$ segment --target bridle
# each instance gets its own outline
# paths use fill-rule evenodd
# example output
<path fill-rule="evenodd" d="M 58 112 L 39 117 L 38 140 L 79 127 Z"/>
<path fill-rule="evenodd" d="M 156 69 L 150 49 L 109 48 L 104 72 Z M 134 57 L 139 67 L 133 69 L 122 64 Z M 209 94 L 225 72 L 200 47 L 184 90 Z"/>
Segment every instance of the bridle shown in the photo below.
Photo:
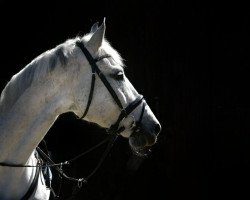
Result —
<path fill-rule="evenodd" d="M 81 118 L 79 119 L 83 119 L 87 114 L 89 110 L 93 97 L 94 89 L 95 85 L 96 75 L 97 74 L 111 95 L 114 100 L 121 110 L 121 112 L 115 123 L 110 126 L 107 130 L 108 133 L 113 134 L 118 134 L 122 132 L 125 128 L 120 126 L 121 121 L 127 117 L 134 110 L 142 103 L 142 108 L 141 113 L 139 119 L 135 121 L 133 129 L 134 131 L 138 131 L 140 128 L 141 123 L 145 109 L 146 103 L 142 95 L 139 95 L 137 98 L 124 108 L 121 102 L 113 88 L 99 68 L 97 64 L 97 62 L 101 59 L 94 59 L 90 53 L 81 41 L 77 41 L 76 44 L 81 50 L 87 59 L 91 67 L 92 71 L 92 75 L 91 86 L 88 99 L 86 108 Z"/>
<path fill-rule="evenodd" d="M 96 62 L 101 59 L 94 59 L 90 53 L 81 41 L 77 41 L 76 44 L 81 50 L 87 59 L 91 67 L 92 71 L 92 75 L 91 86 L 87 103 L 87 105 L 83 114 L 80 118 L 81 119 L 85 118 L 89 110 L 93 97 L 94 89 L 95 85 L 96 75 L 97 74 L 107 89 L 118 106 L 121 110 L 121 112 L 117 119 L 115 123 L 110 126 L 107 131 L 111 136 L 93 147 L 85 152 L 82 153 L 67 161 L 60 163 L 56 163 L 51 160 L 49 156 L 45 153 L 37 146 L 35 155 L 38 161 L 38 164 L 33 166 L 34 165 L 9 164 L 11 163 L 0 162 L 0 166 L 5 167 L 35 167 L 36 169 L 35 176 L 28 190 L 21 200 L 25 200 L 29 199 L 34 192 L 37 185 L 40 171 L 42 167 L 52 167 L 58 172 L 60 176 L 68 180 L 73 181 L 77 183 L 75 189 L 79 189 L 82 187 L 82 183 L 86 183 L 89 178 L 94 175 L 94 174 L 100 166 L 109 152 L 113 145 L 116 139 L 121 132 L 125 130 L 125 127 L 120 127 L 120 122 L 127 117 L 142 103 L 141 113 L 137 121 L 135 119 L 133 126 L 133 132 L 138 132 L 141 127 L 141 123 L 145 109 L 146 103 L 142 95 L 138 95 L 138 97 L 128 105 L 124 108 L 121 102 L 113 88 L 99 68 Z M 67 176 L 63 171 L 62 168 L 63 165 L 68 165 L 74 161 L 92 151 L 97 148 L 101 145 L 107 142 L 108 140 L 108 145 L 96 167 L 94 169 L 86 178 L 75 178 Z M 76 194 L 77 190 L 72 192 L 72 197 Z M 45 163 L 42 161 L 45 160 Z"/>

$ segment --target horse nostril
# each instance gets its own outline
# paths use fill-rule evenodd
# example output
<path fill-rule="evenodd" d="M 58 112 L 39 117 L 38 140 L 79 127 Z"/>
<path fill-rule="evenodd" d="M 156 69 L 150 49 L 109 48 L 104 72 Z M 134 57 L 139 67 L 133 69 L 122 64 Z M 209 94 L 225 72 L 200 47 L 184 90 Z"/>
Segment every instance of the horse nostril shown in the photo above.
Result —
<path fill-rule="evenodd" d="M 154 130 L 155 134 L 156 134 L 160 133 L 161 129 L 161 125 L 160 124 L 156 124 Z"/>

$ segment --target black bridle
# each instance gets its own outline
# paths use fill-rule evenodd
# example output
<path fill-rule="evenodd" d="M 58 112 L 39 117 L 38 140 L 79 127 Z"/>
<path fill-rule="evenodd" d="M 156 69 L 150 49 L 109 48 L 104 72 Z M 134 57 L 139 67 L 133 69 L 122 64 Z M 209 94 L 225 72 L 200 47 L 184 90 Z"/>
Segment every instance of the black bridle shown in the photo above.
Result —
<path fill-rule="evenodd" d="M 76 45 L 80 48 L 87 59 L 91 67 L 92 71 L 92 75 L 91 86 L 86 108 L 81 118 L 79 119 L 83 119 L 87 114 L 89 110 L 93 97 L 94 89 L 95 85 L 96 75 L 97 74 L 121 110 L 121 112 L 117 119 L 115 123 L 110 126 L 107 131 L 110 135 L 107 139 L 101 142 L 93 147 L 87 151 L 82 153 L 67 161 L 60 163 L 56 163 L 51 160 L 49 156 L 45 153 L 38 147 L 36 148 L 36 152 L 35 154 L 38 161 L 39 161 L 37 165 L 29 165 L 15 164 L 0 162 L 0 166 L 5 167 L 35 167 L 36 171 L 35 176 L 28 190 L 21 200 L 25 200 L 29 199 L 34 192 L 38 182 L 39 173 L 43 167 L 52 167 L 58 172 L 60 176 L 68 180 L 73 181 L 77 183 L 76 189 L 82 188 L 82 183 L 86 183 L 89 178 L 94 175 L 97 170 L 101 165 L 105 158 L 108 154 L 118 136 L 125 128 L 120 126 L 121 121 L 127 117 L 131 113 L 142 103 L 142 108 L 141 113 L 138 120 L 134 122 L 133 127 L 133 131 L 137 132 L 140 128 L 141 123 L 145 109 L 146 103 L 142 95 L 138 95 L 138 97 L 128 105 L 124 108 L 120 100 L 111 85 L 101 71 L 96 63 L 99 59 L 94 59 L 90 53 L 86 48 L 82 42 L 78 41 L 77 40 Z M 94 169 L 86 178 L 75 178 L 68 176 L 63 172 L 62 167 L 64 165 L 68 165 L 76 160 L 81 157 L 92 151 L 101 145 L 107 142 L 108 140 L 108 145 L 96 167 Z M 77 190 L 74 190 L 72 196 L 76 194 Z M 58 194 L 54 196 L 59 197 Z M 42 163 L 44 159 L 45 163 Z M 51 187 L 51 191 L 53 191 Z"/>
<path fill-rule="evenodd" d="M 77 41 L 76 44 L 81 50 L 87 59 L 91 67 L 92 71 L 92 75 L 91 86 L 87 104 L 86 108 L 81 118 L 79 119 L 83 119 L 87 114 L 91 104 L 93 97 L 96 75 L 97 74 L 111 95 L 116 103 L 119 107 L 121 110 L 121 112 L 116 122 L 110 126 L 107 130 L 108 133 L 113 134 L 118 134 L 124 130 L 126 128 L 120 126 L 121 121 L 127 117 L 134 110 L 142 103 L 142 108 L 141 113 L 139 119 L 135 122 L 134 126 L 134 130 L 139 129 L 140 129 L 140 126 L 144 112 L 146 104 L 146 103 L 142 95 L 140 95 L 126 107 L 124 108 L 121 102 L 113 88 L 99 68 L 96 62 L 97 62 L 101 59 L 94 59 L 90 53 L 81 41 Z"/>

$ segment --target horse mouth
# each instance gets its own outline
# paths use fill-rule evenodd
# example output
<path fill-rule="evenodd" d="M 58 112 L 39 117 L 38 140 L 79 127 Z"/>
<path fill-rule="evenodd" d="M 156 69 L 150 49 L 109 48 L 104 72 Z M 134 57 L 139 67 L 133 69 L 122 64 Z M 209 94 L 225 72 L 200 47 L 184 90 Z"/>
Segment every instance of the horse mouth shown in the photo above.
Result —
<path fill-rule="evenodd" d="M 135 155 L 142 157 L 148 156 L 151 152 L 151 148 L 156 142 L 156 136 L 149 134 L 144 134 L 140 132 L 133 132 L 129 138 L 129 144 L 132 151 Z"/>

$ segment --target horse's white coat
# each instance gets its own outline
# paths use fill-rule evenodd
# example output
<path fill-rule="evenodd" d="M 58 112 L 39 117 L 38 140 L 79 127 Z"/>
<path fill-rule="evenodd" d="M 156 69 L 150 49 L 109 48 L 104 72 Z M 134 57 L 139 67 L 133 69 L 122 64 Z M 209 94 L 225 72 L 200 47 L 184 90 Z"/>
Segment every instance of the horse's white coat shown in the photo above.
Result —
<path fill-rule="evenodd" d="M 125 76 L 123 81 L 114 80 L 113 76 L 119 72 L 124 73 L 122 60 L 118 53 L 112 48 L 104 38 L 105 28 L 105 22 L 100 28 L 92 26 L 92 32 L 82 38 L 77 38 L 69 40 L 55 48 L 40 55 L 22 70 L 18 74 L 14 75 L 1 94 L 0 107 L 0 162 L 4 162 L 16 164 L 36 164 L 36 160 L 34 156 L 34 150 L 46 134 L 59 115 L 66 112 L 73 112 L 79 117 L 83 114 L 87 103 L 91 80 L 91 68 L 85 57 L 79 48 L 75 46 L 75 41 L 79 39 L 83 41 L 93 57 L 97 57 L 107 53 L 113 57 L 105 58 L 98 62 L 98 65 L 109 81 L 115 90 L 123 105 L 125 106 L 135 99 L 138 94 L 132 85 Z M 32 181 L 35 174 L 35 168 L 12 168 L 0 166 L 0 200 L 20 199 L 27 191 Z M 85 120 L 94 122 L 104 127 L 108 127 L 115 122 L 120 112 L 119 108 L 114 102 L 111 96 L 99 78 L 97 78 L 95 88 L 93 100 Z M 31 199 L 41 199 L 45 200 L 49 199 L 50 192 L 44 184 L 43 177 L 40 173 L 39 183 L 35 193 Z M 122 124 L 127 129 L 122 133 L 126 138 L 131 134 L 130 130 L 134 121 L 140 114 L 138 108 L 133 112 L 133 116 L 123 120 Z M 148 121 L 158 123 L 158 122 L 147 105 L 145 112 L 146 117 Z"/>

